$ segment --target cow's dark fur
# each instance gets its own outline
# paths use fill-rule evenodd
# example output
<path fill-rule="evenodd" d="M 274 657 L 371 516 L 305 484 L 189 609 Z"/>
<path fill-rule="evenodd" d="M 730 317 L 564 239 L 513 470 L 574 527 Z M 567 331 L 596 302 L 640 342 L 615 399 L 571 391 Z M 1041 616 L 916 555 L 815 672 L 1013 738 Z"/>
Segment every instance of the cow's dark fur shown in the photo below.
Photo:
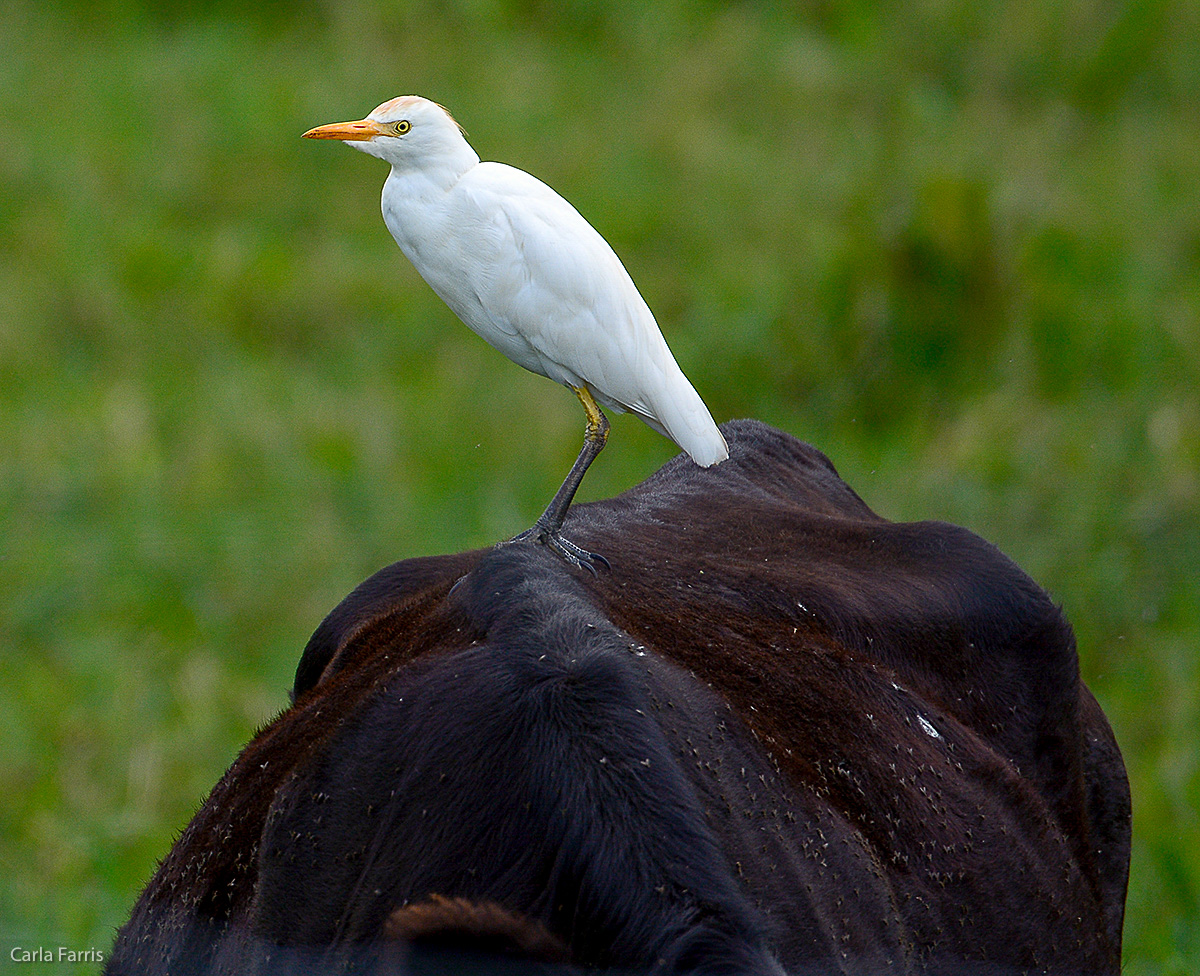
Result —
<path fill-rule="evenodd" d="M 539 547 L 522 545 L 394 564 L 363 584 L 317 628 L 296 671 L 295 704 L 249 743 L 164 861 L 117 940 L 109 972 L 328 970 L 413 967 L 394 949 L 404 924 L 469 928 L 471 911 L 490 912 L 496 927 L 561 947 L 574 965 L 702 972 L 1003 973 L 1117 973 L 1129 849 L 1129 795 L 1122 762 L 1105 717 L 1079 678 L 1071 629 L 1043 591 L 993 547 L 963 529 L 940 523 L 893 524 L 874 515 L 817 451 L 758 423 L 726 424 L 731 461 L 706 471 L 680 457 L 624 496 L 572 509 L 567 535 L 612 562 L 596 579 L 577 573 Z"/>

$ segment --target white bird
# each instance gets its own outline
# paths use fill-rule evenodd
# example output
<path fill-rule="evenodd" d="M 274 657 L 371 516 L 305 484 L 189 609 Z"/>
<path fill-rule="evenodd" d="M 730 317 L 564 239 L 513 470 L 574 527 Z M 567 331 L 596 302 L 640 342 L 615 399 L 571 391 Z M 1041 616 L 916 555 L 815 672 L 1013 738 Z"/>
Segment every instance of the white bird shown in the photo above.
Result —
<path fill-rule="evenodd" d="M 418 96 L 401 96 L 382 103 L 363 120 L 318 126 L 303 137 L 342 140 L 391 164 L 382 192 L 382 214 L 392 236 L 423 278 L 469 328 L 516 363 L 573 389 L 587 414 L 583 449 L 553 500 L 531 529 L 515 538 L 542 542 L 573 564 L 593 570 L 592 559 L 607 561 L 568 542 L 559 534 L 568 509 L 587 468 L 606 443 L 608 424 L 596 401 L 618 412 L 630 411 L 685 450 L 698 465 L 711 466 L 729 457 L 726 442 L 698 394 L 678 367 L 647 304 L 609 244 L 565 199 L 533 176 L 503 163 L 482 162 L 446 109 Z"/>

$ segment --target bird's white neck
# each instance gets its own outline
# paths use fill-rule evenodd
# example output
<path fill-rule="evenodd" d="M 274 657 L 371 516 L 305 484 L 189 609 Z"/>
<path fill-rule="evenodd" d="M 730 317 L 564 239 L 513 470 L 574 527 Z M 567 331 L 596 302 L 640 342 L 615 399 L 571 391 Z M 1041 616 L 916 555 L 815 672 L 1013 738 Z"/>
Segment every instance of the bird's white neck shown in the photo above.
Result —
<path fill-rule="evenodd" d="M 436 162 L 426 161 L 418 168 L 394 161 L 387 181 L 403 189 L 406 196 L 424 196 L 431 192 L 445 192 L 451 189 L 463 175 L 480 162 L 480 157 L 464 140 L 453 151 L 441 154 Z"/>
<path fill-rule="evenodd" d="M 432 243 L 442 240 L 447 229 L 445 222 L 450 219 L 453 191 L 465 174 L 479 164 L 479 158 L 469 146 L 464 146 L 466 152 L 455 157 L 452 165 L 449 158 L 440 161 L 438 166 L 411 167 L 394 164 L 383 186 L 381 208 L 386 225 L 403 252 L 423 275 L 427 273 L 430 257 L 428 251 Z"/>

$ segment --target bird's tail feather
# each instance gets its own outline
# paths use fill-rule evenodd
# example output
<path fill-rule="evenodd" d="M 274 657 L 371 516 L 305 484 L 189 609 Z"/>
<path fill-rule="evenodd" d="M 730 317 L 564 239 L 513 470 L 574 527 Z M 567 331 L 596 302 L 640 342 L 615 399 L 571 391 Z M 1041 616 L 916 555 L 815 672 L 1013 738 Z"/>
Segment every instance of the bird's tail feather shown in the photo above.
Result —
<path fill-rule="evenodd" d="M 677 370 L 675 375 L 660 387 L 661 394 L 652 405 L 653 415 L 639 408 L 632 408 L 647 424 L 675 442 L 700 466 L 709 467 L 727 459 L 729 454 L 726 442 L 705 404 L 682 372 Z"/>

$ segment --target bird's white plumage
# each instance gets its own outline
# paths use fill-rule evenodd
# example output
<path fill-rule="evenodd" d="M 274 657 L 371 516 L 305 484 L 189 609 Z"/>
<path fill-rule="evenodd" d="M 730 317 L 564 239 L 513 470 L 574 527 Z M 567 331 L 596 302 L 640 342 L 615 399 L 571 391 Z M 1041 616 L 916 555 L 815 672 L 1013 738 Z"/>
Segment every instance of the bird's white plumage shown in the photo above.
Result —
<path fill-rule="evenodd" d="M 382 191 L 382 210 L 387 227 L 420 274 L 463 322 L 495 348 L 525 368 L 571 387 L 587 386 L 599 402 L 617 411 L 629 410 L 682 447 L 698 463 L 707 467 L 728 457 L 725 441 L 699 396 L 678 367 L 651 312 L 611 247 L 565 199 L 535 177 L 508 165 L 480 161 L 449 114 L 435 103 L 410 95 L 385 102 L 368 116 L 383 132 L 350 144 L 389 162 L 393 166 Z M 388 135 L 389 125 L 408 123 L 404 134 Z"/>

